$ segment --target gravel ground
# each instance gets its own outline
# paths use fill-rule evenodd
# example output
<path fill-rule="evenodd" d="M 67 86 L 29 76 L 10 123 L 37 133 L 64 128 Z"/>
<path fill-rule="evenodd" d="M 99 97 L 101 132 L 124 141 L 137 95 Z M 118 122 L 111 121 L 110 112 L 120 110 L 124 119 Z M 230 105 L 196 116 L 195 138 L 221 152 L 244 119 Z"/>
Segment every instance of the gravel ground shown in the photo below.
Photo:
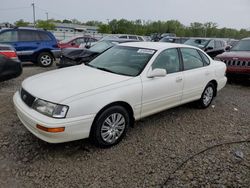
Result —
<path fill-rule="evenodd" d="M 0 83 L 0 187 L 91 187 L 95 188 L 102 187 L 250 187 L 250 142 L 232 143 L 227 142 L 233 142 L 250 140 L 250 84 L 239 82 L 227 85 L 218 95 L 210 108 L 203 110 L 196 109 L 190 104 L 185 105 L 157 114 L 136 122 L 135 127 L 130 129 L 125 139 L 118 145 L 109 149 L 99 149 L 90 144 L 87 139 L 63 144 L 48 144 L 38 139 L 28 132 L 17 118 L 12 101 L 13 94 L 20 86 L 21 81 L 26 77 L 56 68 L 55 66 L 47 69 L 29 65 L 24 67 L 24 73 L 18 78 Z"/>

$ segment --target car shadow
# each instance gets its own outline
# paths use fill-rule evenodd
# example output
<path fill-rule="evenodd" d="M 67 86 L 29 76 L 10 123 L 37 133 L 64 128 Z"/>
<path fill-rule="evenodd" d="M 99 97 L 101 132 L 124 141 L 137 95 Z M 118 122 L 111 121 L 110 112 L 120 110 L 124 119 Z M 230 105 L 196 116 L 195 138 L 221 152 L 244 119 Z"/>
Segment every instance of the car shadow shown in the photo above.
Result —
<path fill-rule="evenodd" d="M 232 77 L 228 77 L 228 84 L 235 85 L 248 86 L 249 88 L 250 84 L 250 78 L 242 78 Z"/>

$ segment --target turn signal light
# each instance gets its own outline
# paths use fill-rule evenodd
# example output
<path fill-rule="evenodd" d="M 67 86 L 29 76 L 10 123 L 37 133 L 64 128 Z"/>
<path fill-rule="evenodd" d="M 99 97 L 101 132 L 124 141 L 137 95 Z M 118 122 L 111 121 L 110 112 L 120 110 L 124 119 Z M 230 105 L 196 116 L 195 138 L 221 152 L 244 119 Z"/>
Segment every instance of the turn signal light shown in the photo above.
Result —
<path fill-rule="evenodd" d="M 64 132 L 65 128 L 66 127 L 60 127 L 52 128 L 48 128 L 38 124 L 36 126 L 37 128 L 46 132 L 55 133 Z"/>

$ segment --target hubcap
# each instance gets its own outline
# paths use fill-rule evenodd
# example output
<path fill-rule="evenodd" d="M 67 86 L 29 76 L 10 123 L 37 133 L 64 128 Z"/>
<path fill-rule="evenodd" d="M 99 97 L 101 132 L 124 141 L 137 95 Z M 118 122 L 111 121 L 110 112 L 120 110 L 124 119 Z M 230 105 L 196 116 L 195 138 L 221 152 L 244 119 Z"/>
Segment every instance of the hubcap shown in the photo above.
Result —
<path fill-rule="evenodd" d="M 42 59 L 40 60 L 43 66 L 44 65 L 45 66 L 50 65 L 50 64 L 52 60 L 50 56 L 48 55 L 44 55 L 40 58 Z"/>
<path fill-rule="evenodd" d="M 125 119 L 123 115 L 119 113 L 113 113 L 105 119 L 102 125 L 101 130 L 101 136 L 103 140 L 109 143 L 113 143 L 118 139 L 119 139 L 123 132 L 124 132 L 125 128 Z"/>
<path fill-rule="evenodd" d="M 207 105 L 205 106 L 209 105 L 213 98 L 213 92 L 214 92 L 212 87 L 207 87 L 204 93 L 203 97 L 203 101 L 204 105 Z"/>

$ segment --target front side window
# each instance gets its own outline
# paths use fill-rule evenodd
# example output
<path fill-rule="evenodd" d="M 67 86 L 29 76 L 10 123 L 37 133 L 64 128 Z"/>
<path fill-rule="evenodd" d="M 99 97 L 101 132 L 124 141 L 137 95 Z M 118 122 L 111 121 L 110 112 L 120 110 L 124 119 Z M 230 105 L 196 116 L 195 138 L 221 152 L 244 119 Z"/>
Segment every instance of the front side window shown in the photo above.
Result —
<path fill-rule="evenodd" d="M 221 41 L 215 41 L 215 48 L 221 48 L 222 46 Z"/>
<path fill-rule="evenodd" d="M 16 42 L 17 40 L 17 31 L 5 31 L 7 32 L 2 32 L 0 35 L 0 42 Z"/>
<path fill-rule="evenodd" d="M 216 41 L 212 40 L 208 43 L 207 48 L 214 49 L 215 47 L 215 42 Z"/>
<path fill-rule="evenodd" d="M 183 58 L 184 70 L 196 69 L 197 68 L 203 67 L 203 61 L 201 57 L 196 49 L 188 48 L 181 48 L 182 58 Z"/>
<path fill-rule="evenodd" d="M 152 66 L 152 69 L 161 68 L 161 69 L 165 69 L 167 72 L 167 74 L 178 72 L 179 72 L 180 68 L 180 64 L 179 57 L 177 49 L 168 49 L 159 54 L 158 56 L 155 60 Z"/>
<path fill-rule="evenodd" d="M 116 46 L 106 51 L 93 60 L 88 64 L 87 65 L 94 68 L 113 73 L 122 75 L 131 76 L 136 76 L 140 74 L 148 62 L 154 54 L 155 50 L 150 49 L 146 49 L 134 47 L 118 46 Z"/>

